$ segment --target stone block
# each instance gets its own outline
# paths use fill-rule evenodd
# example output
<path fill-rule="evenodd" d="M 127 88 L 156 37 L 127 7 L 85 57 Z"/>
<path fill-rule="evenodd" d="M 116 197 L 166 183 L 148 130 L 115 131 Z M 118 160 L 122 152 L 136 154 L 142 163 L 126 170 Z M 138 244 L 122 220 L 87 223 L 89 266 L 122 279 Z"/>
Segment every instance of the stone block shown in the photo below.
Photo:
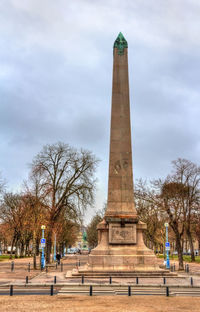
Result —
<path fill-rule="evenodd" d="M 109 226 L 109 244 L 136 244 L 136 224 L 124 224 L 126 225 L 122 227 L 119 223 L 114 224 L 110 223 Z"/>

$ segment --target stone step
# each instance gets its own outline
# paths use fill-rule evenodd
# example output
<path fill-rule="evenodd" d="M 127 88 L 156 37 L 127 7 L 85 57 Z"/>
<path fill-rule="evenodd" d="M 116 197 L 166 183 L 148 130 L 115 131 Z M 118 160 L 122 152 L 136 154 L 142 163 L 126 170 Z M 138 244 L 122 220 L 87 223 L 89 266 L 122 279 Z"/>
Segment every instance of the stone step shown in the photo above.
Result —
<path fill-rule="evenodd" d="M 128 295 L 128 285 L 124 286 L 124 285 L 119 286 L 119 285 L 102 286 L 97 285 L 93 285 L 92 292 L 93 295 Z M 154 286 L 144 287 L 131 285 L 131 294 L 132 296 L 137 295 L 166 295 L 166 287 L 157 286 L 157 287 Z M 200 288 L 193 288 L 187 287 L 183 288 L 174 286 L 175 287 L 169 287 L 170 295 L 171 296 L 200 296 Z M 85 295 L 89 295 L 90 291 L 90 285 L 75 286 L 73 285 L 72 287 L 68 286 L 63 287 L 58 293 L 58 295 L 81 294 Z"/>
<path fill-rule="evenodd" d="M 149 272 L 143 273 L 145 272 L 134 272 L 130 273 L 122 272 L 100 272 L 102 273 L 96 272 L 72 272 L 72 274 L 70 277 L 67 273 L 66 278 L 75 278 L 79 277 L 80 279 L 83 275 L 86 278 L 92 277 L 95 278 L 104 278 L 115 277 L 122 278 L 141 277 L 147 278 L 166 277 L 177 277 L 177 273 L 173 272 L 165 271 L 160 273 Z"/>

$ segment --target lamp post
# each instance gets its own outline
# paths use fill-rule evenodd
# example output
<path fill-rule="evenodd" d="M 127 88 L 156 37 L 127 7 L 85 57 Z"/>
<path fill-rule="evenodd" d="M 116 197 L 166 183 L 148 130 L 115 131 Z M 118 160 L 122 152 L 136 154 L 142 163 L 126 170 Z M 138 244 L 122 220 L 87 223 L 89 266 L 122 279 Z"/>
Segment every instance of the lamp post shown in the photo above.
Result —
<path fill-rule="evenodd" d="M 55 233 L 54 246 L 54 261 L 56 261 L 56 235 Z"/>
<path fill-rule="evenodd" d="M 170 243 L 168 241 L 168 228 L 169 224 L 167 223 L 165 223 L 166 233 L 166 241 L 165 245 L 166 255 L 166 268 L 169 269 L 170 269 L 170 262 L 169 257 Z"/>
<path fill-rule="evenodd" d="M 44 233 L 45 227 L 46 229 L 45 225 L 42 225 L 41 227 L 42 231 L 42 235 L 41 244 L 42 249 L 41 264 L 41 268 L 44 269 L 45 267 L 45 263 L 44 250 L 45 244 Z"/>

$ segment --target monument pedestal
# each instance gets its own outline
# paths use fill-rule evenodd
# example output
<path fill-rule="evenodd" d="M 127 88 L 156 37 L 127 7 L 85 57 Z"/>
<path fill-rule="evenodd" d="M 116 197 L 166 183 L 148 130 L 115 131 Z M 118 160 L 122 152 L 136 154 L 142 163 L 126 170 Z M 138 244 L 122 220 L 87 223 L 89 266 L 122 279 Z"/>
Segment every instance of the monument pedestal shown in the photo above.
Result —
<path fill-rule="evenodd" d="M 100 275 L 115 275 L 116 272 L 119 276 L 134 275 L 140 273 L 159 273 L 157 274 L 162 275 L 169 271 L 160 269 L 157 263 L 155 253 L 146 247 L 143 241 L 143 230 L 146 229 L 146 224 L 139 221 L 138 223 L 129 223 L 117 222 L 107 223 L 104 219 L 98 226 L 98 246 L 94 249 L 90 253 L 87 265 L 80 267 L 76 274 L 93 275 L 97 276 Z"/>

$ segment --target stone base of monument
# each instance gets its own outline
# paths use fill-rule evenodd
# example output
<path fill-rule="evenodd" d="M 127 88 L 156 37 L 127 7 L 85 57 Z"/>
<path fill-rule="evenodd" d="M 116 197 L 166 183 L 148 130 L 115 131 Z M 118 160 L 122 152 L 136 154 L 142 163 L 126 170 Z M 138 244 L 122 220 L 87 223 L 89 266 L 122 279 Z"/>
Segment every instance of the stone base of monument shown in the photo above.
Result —
<path fill-rule="evenodd" d="M 115 272 L 111 271 L 105 272 L 98 272 L 92 271 L 92 272 L 85 270 L 87 271 L 72 270 L 74 271 L 68 271 L 66 275 L 66 278 L 74 279 L 83 276 L 87 278 L 109 278 L 107 277 L 128 278 L 139 277 L 148 278 L 167 277 L 177 277 L 177 273 L 173 273 L 168 271 L 169 270 L 163 270 L 160 272 L 151 271 L 143 272 L 138 271 L 136 272 Z"/>
<path fill-rule="evenodd" d="M 107 223 L 104 219 L 98 226 L 98 238 L 99 242 L 97 247 L 92 250 L 88 258 L 88 263 L 84 266 L 81 267 L 76 270 L 71 271 L 71 277 L 75 277 L 83 275 L 90 277 L 95 277 L 118 276 L 122 277 L 145 276 L 157 277 L 160 276 L 177 276 L 177 273 L 172 273 L 165 269 L 161 269 L 157 263 L 157 259 L 154 253 L 151 249 L 147 248 L 143 241 L 143 231 L 147 225 L 141 222 L 135 223 L 120 224 L 119 222 Z"/>

